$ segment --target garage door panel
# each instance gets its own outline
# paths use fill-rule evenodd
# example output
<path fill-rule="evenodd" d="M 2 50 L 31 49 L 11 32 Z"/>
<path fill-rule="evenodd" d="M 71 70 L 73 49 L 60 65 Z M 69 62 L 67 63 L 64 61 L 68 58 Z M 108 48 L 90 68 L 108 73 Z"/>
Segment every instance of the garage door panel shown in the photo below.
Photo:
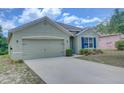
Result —
<path fill-rule="evenodd" d="M 64 40 L 23 40 L 23 58 L 26 59 L 34 59 L 38 58 L 51 57 L 63 56 L 64 54 Z"/>

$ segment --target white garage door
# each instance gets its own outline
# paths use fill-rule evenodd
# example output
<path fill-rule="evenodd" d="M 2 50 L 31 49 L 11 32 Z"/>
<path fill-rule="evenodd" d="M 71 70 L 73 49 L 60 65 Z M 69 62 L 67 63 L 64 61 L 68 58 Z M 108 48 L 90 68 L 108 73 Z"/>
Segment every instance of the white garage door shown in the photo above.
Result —
<path fill-rule="evenodd" d="M 46 39 L 37 39 L 39 40 L 34 39 L 31 39 L 27 40 L 23 40 L 23 59 L 34 59 L 41 58 L 50 57 L 54 57 L 63 56 L 64 54 L 64 40 L 56 39 L 52 40 Z"/>

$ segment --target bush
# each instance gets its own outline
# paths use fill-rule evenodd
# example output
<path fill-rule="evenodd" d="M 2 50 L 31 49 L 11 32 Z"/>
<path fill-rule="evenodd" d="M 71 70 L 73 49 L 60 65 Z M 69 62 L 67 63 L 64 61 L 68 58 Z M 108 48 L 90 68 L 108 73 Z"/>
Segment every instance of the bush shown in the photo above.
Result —
<path fill-rule="evenodd" d="M 80 49 L 80 52 L 79 50 L 80 55 L 83 55 L 84 53 L 84 49 Z"/>
<path fill-rule="evenodd" d="M 84 49 L 84 53 L 85 55 L 89 55 L 90 54 L 90 50 L 86 49 Z"/>
<path fill-rule="evenodd" d="M 1 48 L 0 50 L 0 55 L 4 55 L 8 54 L 8 50 L 4 50 L 4 52 Z"/>
<path fill-rule="evenodd" d="M 87 55 L 94 54 L 92 55 L 99 54 L 103 54 L 103 51 L 99 49 L 80 49 L 80 54 L 83 55 Z"/>
<path fill-rule="evenodd" d="M 124 50 L 124 40 L 118 40 L 120 41 L 116 41 L 115 44 L 116 48 L 119 50 Z"/>
<path fill-rule="evenodd" d="M 66 56 L 72 56 L 72 49 L 66 49 Z"/>
<path fill-rule="evenodd" d="M 20 59 L 15 62 L 19 63 L 24 63 L 22 59 Z"/>
<path fill-rule="evenodd" d="M 13 60 L 11 59 L 12 64 L 20 63 L 19 64 L 23 63 L 25 62 L 21 59 L 17 60 Z"/>
<path fill-rule="evenodd" d="M 99 49 L 93 49 L 93 52 L 95 52 L 95 54 L 103 54 L 103 51 Z"/>
<path fill-rule="evenodd" d="M 88 55 L 90 54 L 90 50 L 88 49 L 80 49 L 80 54 L 83 55 L 83 54 Z"/>

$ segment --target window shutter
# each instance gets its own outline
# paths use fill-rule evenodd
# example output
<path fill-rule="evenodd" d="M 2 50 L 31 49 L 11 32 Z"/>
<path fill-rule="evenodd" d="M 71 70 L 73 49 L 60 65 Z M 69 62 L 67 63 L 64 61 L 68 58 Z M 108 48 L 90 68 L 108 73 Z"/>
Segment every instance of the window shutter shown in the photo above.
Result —
<path fill-rule="evenodd" d="M 84 48 L 84 37 L 82 37 L 82 48 Z"/>
<path fill-rule="evenodd" d="M 94 48 L 96 48 L 96 38 L 94 38 Z"/>

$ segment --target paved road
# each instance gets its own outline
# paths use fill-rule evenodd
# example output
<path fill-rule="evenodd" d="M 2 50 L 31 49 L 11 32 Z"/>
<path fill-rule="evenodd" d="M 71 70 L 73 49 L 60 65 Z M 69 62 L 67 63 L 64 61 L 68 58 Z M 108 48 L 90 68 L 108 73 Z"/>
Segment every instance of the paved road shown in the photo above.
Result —
<path fill-rule="evenodd" d="M 25 60 L 25 63 L 36 73 L 47 83 L 50 84 L 102 84 L 107 83 L 105 84 L 112 83 L 124 83 L 124 68 L 121 68 L 108 65 L 101 64 L 78 59 L 71 57 L 58 57 L 54 58 L 47 58 L 39 59 L 29 60 Z"/>

